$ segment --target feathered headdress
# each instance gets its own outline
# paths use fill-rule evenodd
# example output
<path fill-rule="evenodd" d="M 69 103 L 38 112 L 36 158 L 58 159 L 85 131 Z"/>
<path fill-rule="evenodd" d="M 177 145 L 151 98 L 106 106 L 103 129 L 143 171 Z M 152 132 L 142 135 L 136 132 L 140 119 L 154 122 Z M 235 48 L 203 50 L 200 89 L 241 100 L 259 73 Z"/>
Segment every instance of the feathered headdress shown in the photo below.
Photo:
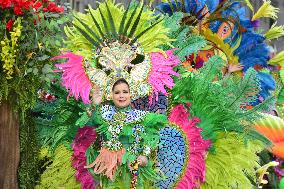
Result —
<path fill-rule="evenodd" d="M 84 103 L 89 103 L 89 96 L 93 86 L 99 87 L 104 100 L 111 100 L 111 89 L 114 82 L 119 78 L 123 78 L 127 80 L 129 84 L 133 99 L 146 96 L 150 96 L 155 93 L 161 92 L 166 95 L 165 85 L 170 89 L 173 85 L 173 81 L 170 76 L 178 74 L 171 69 L 179 63 L 171 50 L 164 53 L 158 46 L 172 41 L 167 36 L 168 29 L 163 26 L 163 19 L 154 15 L 151 11 L 147 10 L 144 5 L 129 3 L 125 11 L 122 6 L 115 5 L 113 1 L 107 1 L 95 10 L 89 7 L 88 14 L 76 13 L 74 22 L 72 27 L 66 27 L 65 30 L 68 38 L 66 42 L 68 50 L 72 50 L 54 59 L 65 58 L 69 59 L 65 64 L 57 64 L 56 66 L 63 71 L 63 85 L 69 90 L 69 94 L 73 96 L 77 99 L 81 97 Z"/>

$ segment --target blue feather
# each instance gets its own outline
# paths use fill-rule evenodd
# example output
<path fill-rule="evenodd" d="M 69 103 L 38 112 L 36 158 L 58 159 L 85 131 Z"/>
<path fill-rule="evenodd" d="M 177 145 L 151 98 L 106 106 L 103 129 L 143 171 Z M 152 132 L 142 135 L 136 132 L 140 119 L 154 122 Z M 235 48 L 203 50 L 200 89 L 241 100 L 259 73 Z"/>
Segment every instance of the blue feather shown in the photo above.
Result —
<path fill-rule="evenodd" d="M 255 32 L 247 31 L 249 32 L 244 32 L 242 35 L 242 40 L 239 47 L 235 50 L 235 55 L 239 55 L 238 56 L 245 54 L 248 51 L 255 47 L 257 44 L 261 44 L 263 43 L 265 39 L 262 35 L 254 33 Z"/>
<path fill-rule="evenodd" d="M 208 8 L 210 13 L 214 12 L 219 4 L 219 0 L 207 0 L 206 3 L 206 4 Z"/>
<path fill-rule="evenodd" d="M 267 67 L 267 62 L 269 59 L 269 54 L 268 49 L 267 49 L 265 44 L 260 44 L 251 49 L 251 50 L 244 53 L 239 54 L 239 61 L 244 67 L 244 71 L 245 71 L 250 67 L 252 67 L 256 65 L 260 65 L 263 67 Z"/>
<path fill-rule="evenodd" d="M 261 89 L 258 95 L 258 96 L 263 98 L 264 99 L 269 98 L 267 97 L 271 96 L 271 91 L 276 89 L 276 83 L 274 79 L 271 75 L 265 73 L 259 72 L 258 72 L 257 76 L 259 80 L 261 85 Z M 252 103 L 253 106 L 257 105 L 262 102 L 260 99 L 257 99 L 256 101 Z"/>
<path fill-rule="evenodd" d="M 155 9 L 162 11 L 164 13 L 169 14 L 169 16 L 172 16 L 173 13 L 169 4 L 167 3 L 161 3 L 155 7 L 157 8 Z"/>

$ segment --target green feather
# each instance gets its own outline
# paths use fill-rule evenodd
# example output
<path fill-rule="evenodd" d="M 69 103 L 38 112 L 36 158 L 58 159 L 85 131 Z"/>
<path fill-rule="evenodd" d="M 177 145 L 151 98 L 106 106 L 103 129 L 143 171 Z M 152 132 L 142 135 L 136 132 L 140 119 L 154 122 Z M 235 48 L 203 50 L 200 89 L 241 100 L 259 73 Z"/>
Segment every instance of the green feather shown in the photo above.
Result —
<path fill-rule="evenodd" d="M 72 153 L 72 152 L 67 150 L 62 144 L 61 146 L 60 146 L 56 149 L 54 158 L 51 165 L 49 165 L 41 176 L 39 184 L 34 188 L 38 189 L 53 188 L 57 188 L 61 187 L 77 189 L 81 188 L 79 183 L 76 181 L 75 176 L 75 171 L 72 167 L 70 159 L 71 159 Z"/>
<path fill-rule="evenodd" d="M 156 22 L 150 26 L 140 33 L 132 40 L 130 44 L 134 43 L 147 32 L 156 25 L 160 23 L 162 20 L 161 18 L 160 20 Z"/>
<path fill-rule="evenodd" d="M 253 185 L 248 178 L 248 176 L 254 180 L 256 180 L 255 171 L 256 168 L 260 167 L 258 162 L 259 160 L 257 154 L 259 152 L 264 148 L 258 141 L 251 141 L 247 143 L 240 137 L 236 134 L 233 133 L 229 134 L 222 133 L 224 134 L 219 134 L 219 138 L 215 144 L 216 154 L 208 153 L 206 160 L 206 175 L 205 182 L 201 186 L 202 189 L 211 188 L 225 189 L 238 188 L 252 188 Z"/>
<path fill-rule="evenodd" d="M 74 24 L 74 26 L 87 40 L 93 45 L 97 46 L 100 44 L 92 38 L 89 34 L 78 26 Z"/>
<path fill-rule="evenodd" d="M 185 56 L 193 53 L 197 53 L 201 48 L 205 47 L 207 43 L 203 36 L 192 34 L 194 35 L 187 36 L 181 42 L 181 39 L 177 39 L 177 41 L 172 44 L 177 47 L 178 47 L 178 50 L 176 51 L 175 52 L 176 55 L 178 55 L 181 61 L 185 61 Z M 183 38 L 185 36 L 183 35 L 179 36 Z M 186 29 L 185 31 L 182 32 L 186 32 Z"/>
<path fill-rule="evenodd" d="M 103 32 L 102 31 L 100 26 L 94 16 L 90 8 L 90 5 L 89 7 L 89 12 L 92 18 L 94 23 L 95 23 L 95 25 L 97 28 L 102 38 L 104 38 L 105 37 Z"/>
<path fill-rule="evenodd" d="M 131 1 L 129 1 L 126 11 L 125 11 L 121 20 L 120 26 L 119 29 L 119 34 L 122 34 L 124 29 L 124 25 L 126 20 L 130 5 Z"/>
<path fill-rule="evenodd" d="M 122 32 L 123 36 L 126 36 L 127 35 L 127 31 L 130 26 L 131 23 L 133 18 L 134 18 L 134 16 L 136 13 L 137 9 L 139 5 L 140 4 L 137 4 L 131 15 L 128 20 L 125 27 L 124 26 L 123 34 Z"/>
<path fill-rule="evenodd" d="M 118 36 L 118 34 L 117 34 L 114 22 L 112 15 L 108 6 L 108 5 L 107 1 L 106 4 L 105 2 L 108 14 L 110 25 L 112 33 L 116 39 Z"/>
<path fill-rule="evenodd" d="M 109 35 L 111 32 L 109 29 L 106 19 L 101 10 L 100 7 L 98 9 L 102 19 L 105 31 L 106 31 L 106 35 Z"/>
<path fill-rule="evenodd" d="M 135 20 L 129 33 L 127 36 L 130 38 L 132 38 L 133 35 L 137 27 L 140 20 L 143 9 L 144 8 L 144 4 L 143 4 L 137 17 L 136 16 L 136 20 Z"/>
<path fill-rule="evenodd" d="M 172 90 L 172 103 L 176 104 L 185 103 L 191 103 L 190 111 L 192 117 L 197 116 L 202 120 L 198 125 L 198 127 L 202 128 L 202 135 L 204 139 L 210 139 L 211 141 L 215 141 L 217 132 L 230 132 L 243 133 L 246 138 L 259 140 L 266 144 L 270 143 L 268 140 L 257 133 L 251 127 L 254 120 L 259 116 L 258 111 L 268 110 L 270 105 L 273 103 L 273 99 L 268 99 L 259 105 L 250 110 L 241 109 L 241 105 L 245 105 L 256 98 L 255 94 L 259 91 L 259 83 L 256 77 L 256 72 L 248 70 L 247 75 L 241 80 L 234 77 L 224 77 L 221 75 L 224 62 L 220 57 L 214 56 L 209 59 L 209 61 L 197 72 L 190 73 L 182 67 L 177 68 L 182 75 L 182 76 L 175 79 L 175 85 Z M 214 142 L 213 145 L 212 151 L 214 148 Z"/>
<path fill-rule="evenodd" d="M 94 39 L 95 37 L 97 41 L 101 42 L 101 40 L 99 36 L 85 23 L 75 16 L 74 16 L 80 23 L 81 24 L 83 25 L 85 29 L 89 32 L 89 35 L 90 33 L 92 37 L 93 35 Z"/>

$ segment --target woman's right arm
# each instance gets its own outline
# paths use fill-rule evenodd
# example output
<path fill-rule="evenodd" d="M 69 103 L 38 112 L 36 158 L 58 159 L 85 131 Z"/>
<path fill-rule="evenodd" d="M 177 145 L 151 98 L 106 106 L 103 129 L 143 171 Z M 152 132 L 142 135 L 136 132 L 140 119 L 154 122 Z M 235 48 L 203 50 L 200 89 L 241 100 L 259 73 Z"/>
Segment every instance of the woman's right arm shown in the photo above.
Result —
<path fill-rule="evenodd" d="M 102 93 L 99 87 L 97 86 L 93 86 L 95 87 L 91 90 L 92 94 L 92 104 L 93 106 L 97 106 L 97 105 L 101 104 L 102 100 Z"/>

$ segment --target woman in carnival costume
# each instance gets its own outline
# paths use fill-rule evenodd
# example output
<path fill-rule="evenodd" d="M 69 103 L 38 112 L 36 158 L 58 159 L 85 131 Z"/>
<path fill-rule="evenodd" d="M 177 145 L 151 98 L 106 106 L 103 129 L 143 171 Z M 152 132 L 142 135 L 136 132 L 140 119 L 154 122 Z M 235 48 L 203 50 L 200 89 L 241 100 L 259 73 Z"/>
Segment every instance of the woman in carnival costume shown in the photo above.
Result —
<path fill-rule="evenodd" d="M 150 188 L 154 185 L 151 182 L 162 179 L 162 175 L 153 168 L 153 158 L 149 155 L 157 149 L 159 141 L 159 130 L 166 121 L 166 117 L 162 115 L 150 113 L 145 111 L 132 109 L 130 105 L 131 101 L 131 92 L 128 82 L 124 79 L 120 78 L 113 83 L 112 90 L 112 103 L 103 105 L 99 107 L 100 97 L 94 97 L 96 105 L 92 119 L 87 125 L 100 125 L 96 130 L 100 137 L 96 137 L 97 140 L 86 150 L 87 157 L 86 162 L 92 162 L 91 164 L 84 167 L 85 168 L 89 168 L 94 174 L 94 180 L 100 181 L 102 183 L 100 187 L 105 188 L 110 188 L 122 182 L 125 188 L 136 188 L 137 184 L 146 188 Z M 74 154 L 72 159 L 78 162 L 76 154 L 77 148 L 81 141 L 76 139 L 73 145 Z M 94 96 L 98 96 L 97 92 Z"/>
<path fill-rule="evenodd" d="M 255 180 L 255 168 L 259 166 L 256 153 L 262 149 L 263 145 L 260 140 L 268 142 L 251 127 L 252 121 L 258 116 L 257 111 L 262 110 L 264 105 L 260 105 L 255 109 L 246 110 L 241 106 L 255 101 L 257 97 L 246 94 L 259 92 L 260 88 L 256 73 L 250 69 L 242 82 L 237 84 L 233 80 L 216 77 L 224 65 L 224 61 L 220 57 L 214 56 L 197 72 L 189 72 L 181 66 L 178 57 L 183 61 L 186 55 L 199 52 L 206 44 L 204 38 L 194 35 L 187 38 L 189 30 L 180 25 L 182 16 L 166 17 L 162 20 L 163 16 L 157 16 L 142 5 L 136 4 L 128 5 L 127 9 L 108 0 L 95 10 L 90 8 L 87 14 L 76 13 L 73 26 L 64 28 L 67 35 L 66 43 L 68 51 L 54 59 L 69 59 L 65 63 L 56 65 L 63 73 L 62 78 L 64 87 L 69 91 L 69 96 L 73 96 L 77 99 L 81 98 L 83 102 L 89 106 L 79 119 L 78 130 L 71 143 L 72 149 L 67 149 L 61 146 L 56 150 L 54 161 L 47 169 L 43 175 L 38 188 L 50 187 L 83 188 L 164 188 L 249 188 L 253 186 L 250 179 Z M 149 106 L 156 103 L 160 95 L 169 96 L 166 88 L 171 89 L 170 104 L 167 121 L 165 115 L 130 108 L 129 103 L 131 93 L 131 101 L 149 96 Z M 57 184 L 52 184 L 50 177 L 55 177 L 52 173 L 68 168 L 69 172 L 64 174 Z M 70 178 L 75 176 L 80 185 L 71 184 Z M 65 159 L 64 167 L 59 167 L 60 158 Z M 172 69 L 178 65 L 179 74 Z M 169 38 L 170 34 L 174 34 L 175 41 Z M 180 48 L 173 53 L 172 46 Z M 66 156 L 60 155 L 60 150 L 66 152 Z M 70 165 L 69 158 L 71 159 L 73 170 Z M 175 83 L 171 76 L 176 76 Z"/>

